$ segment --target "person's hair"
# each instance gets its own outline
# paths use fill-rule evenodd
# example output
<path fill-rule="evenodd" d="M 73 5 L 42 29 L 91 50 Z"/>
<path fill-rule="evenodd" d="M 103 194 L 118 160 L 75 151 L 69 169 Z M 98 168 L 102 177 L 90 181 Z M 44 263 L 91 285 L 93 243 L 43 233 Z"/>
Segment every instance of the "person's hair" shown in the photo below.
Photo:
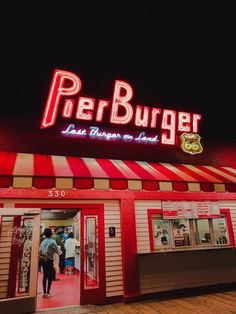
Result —
<path fill-rule="evenodd" d="M 74 233 L 73 232 L 69 232 L 68 237 L 69 238 L 74 238 Z"/>
<path fill-rule="evenodd" d="M 57 226 L 57 227 L 54 228 L 54 232 L 55 232 L 61 228 Z"/>
<path fill-rule="evenodd" d="M 45 228 L 44 233 L 44 235 L 47 237 L 45 238 L 50 238 L 52 235 L 52 230 L 49 228 Z"/>

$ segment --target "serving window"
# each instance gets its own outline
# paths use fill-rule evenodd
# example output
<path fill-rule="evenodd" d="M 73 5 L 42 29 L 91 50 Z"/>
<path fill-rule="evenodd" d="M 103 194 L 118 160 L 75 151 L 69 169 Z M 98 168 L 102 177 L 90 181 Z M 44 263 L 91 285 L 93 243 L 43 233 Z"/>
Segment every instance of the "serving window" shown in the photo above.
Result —
<path fill-rule="evenodd" d="M 214 218 L 181 219 L 164 219 L 163 217 L 162 210 L 148 210 L 149 231 L 150 241 L 150 247 L 151 251 L 166 250 L 191 249 L 215 247 L 233 246 L 234 242 L 232 229 L 232 225 L 229 213 L 227 214 L 224 209 L 220 214 L 220 217 Z"/>

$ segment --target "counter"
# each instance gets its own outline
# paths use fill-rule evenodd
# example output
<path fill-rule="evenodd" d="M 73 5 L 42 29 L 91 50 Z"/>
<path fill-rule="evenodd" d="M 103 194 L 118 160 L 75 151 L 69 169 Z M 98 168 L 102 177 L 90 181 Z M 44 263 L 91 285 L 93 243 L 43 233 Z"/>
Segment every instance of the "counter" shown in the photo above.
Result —
<path fill-rule="evenodd" d="M 229 248 L 195 250 L 181 251 L 157 252 L 141 254 L 137 254 L 138 261 L 140 284 L 140 291 L 142 294 L 156 292 L 167 291 L 179 289 L 205 286 L 236 282 L 236 249 L 227 247 Z"/>

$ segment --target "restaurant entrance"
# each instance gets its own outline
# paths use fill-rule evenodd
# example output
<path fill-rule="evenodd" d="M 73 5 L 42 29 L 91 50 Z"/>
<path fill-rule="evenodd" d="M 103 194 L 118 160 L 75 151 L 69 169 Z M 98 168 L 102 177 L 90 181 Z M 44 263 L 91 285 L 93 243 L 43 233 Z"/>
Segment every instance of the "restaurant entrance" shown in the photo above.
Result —
<path fill-rule="evenodd" d="M 1 307 L 5 313 L 20 313 L 33 312 L 41 308 L 48 308 L 55 307 L 55 301 L 57 294 L 61 290 L 62 294 L 60 298 L 62 302 L 56 306 L 65 306 L 68 304 L 63 303 L 70 295 L 70 288 L 74 289 L 73 294 L 77 296 L 75 305 L 84 304 L 101 304 L 105 302 L 105 278 L 104 245 L 104 221 L 103 205 L 89 204 L 68 205 L 52 204 L 44 204 L 24 204 L 23 208 L 4 208 L 0 209 L 0 241 L 1 245 L 0 252 L 0 303 Z M 53 210 L 61 212 L 65 217 L 73 213 L 73 225 L 71 230 L 78 239 L 79 245 L 76 246 L 75 270 L 73 280 L 71 275 L 59 274 L 60 281 L 55 281 L 52 285 L 52 292 L 55 296 L 50 299 L 42 306 L 39 301 L 42 297 L 42 284 L 43 274 L 39 268 L 39 260 L 38 255 L 40 243 L 40 231 L 44 225 L 46 228 L 46 222 L 51 225 L 50 227 L 55 227 L 55 220 L 52 226 L 50 222 L 41 218 L 45 218 L 45 213 Z"/>

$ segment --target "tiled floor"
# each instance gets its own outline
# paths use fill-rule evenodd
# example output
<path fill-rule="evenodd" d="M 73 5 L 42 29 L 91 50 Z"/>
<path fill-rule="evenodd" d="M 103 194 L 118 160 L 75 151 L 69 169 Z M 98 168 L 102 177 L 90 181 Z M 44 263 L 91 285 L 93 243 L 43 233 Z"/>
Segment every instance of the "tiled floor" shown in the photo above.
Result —
<path fill-rule="evenodd" d="M 55 308 L 63 306 L 74 306 L 79 304 L 79 273 L 72 275 L 58 274 L 57 276 L 61 280 L 52 282 L 51 293 L 54 295 L 50 298 L 43 298 L 42 278 L 43 276 L 41 271 L 38 276 L 38 284 L 37 305 L 37 309 Z"/>

